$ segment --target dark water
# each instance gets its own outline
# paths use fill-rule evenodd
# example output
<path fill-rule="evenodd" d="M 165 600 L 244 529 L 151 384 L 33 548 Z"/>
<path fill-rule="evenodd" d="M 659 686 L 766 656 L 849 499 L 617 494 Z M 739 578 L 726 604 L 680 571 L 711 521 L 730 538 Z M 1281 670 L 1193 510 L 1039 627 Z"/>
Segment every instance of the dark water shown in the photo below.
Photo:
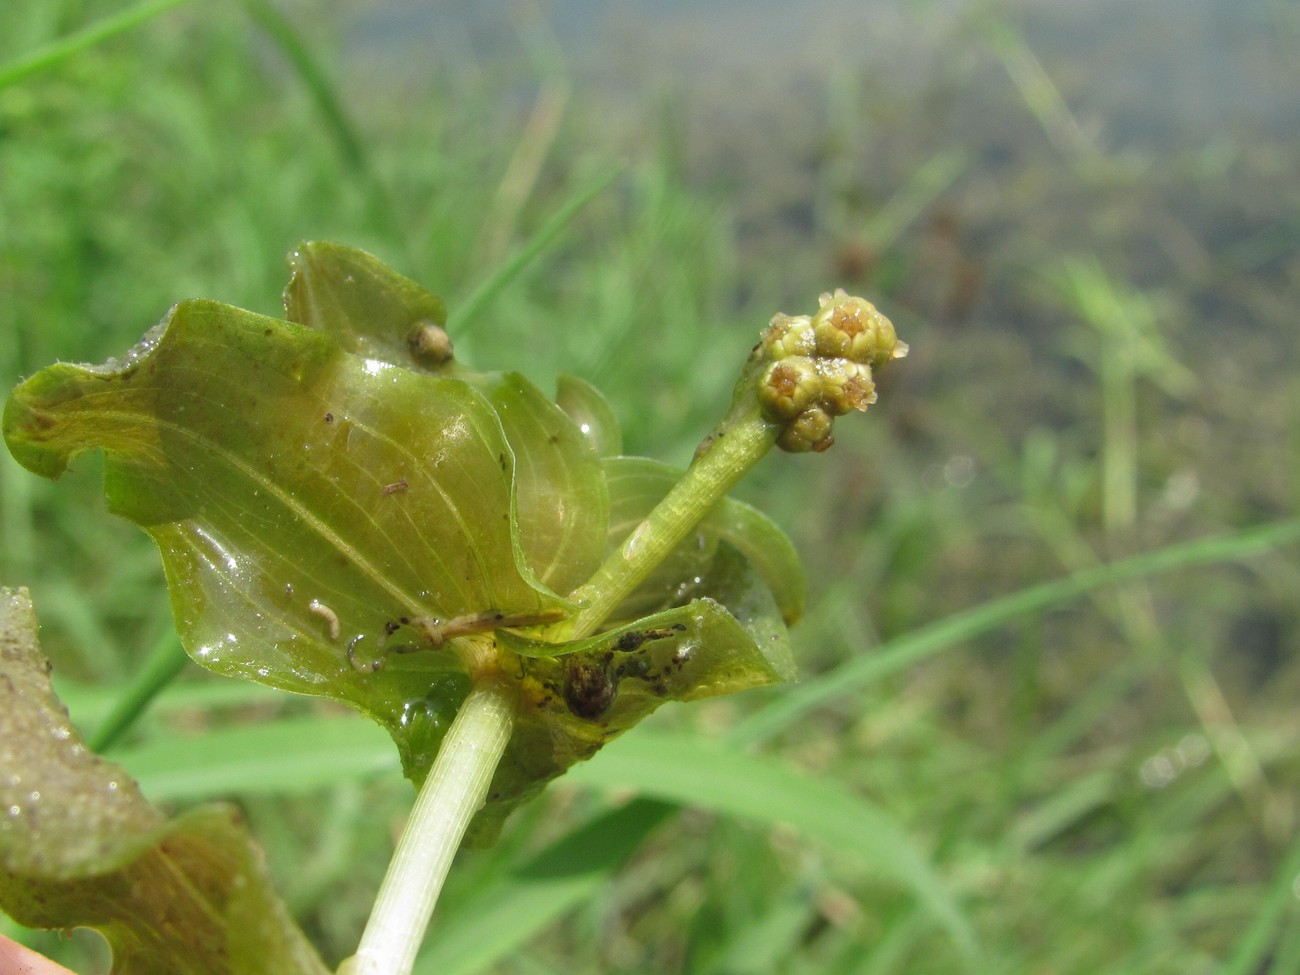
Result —
<path fill-rule="evenodd" d="M 591 143 L 563 148 L 581 153 L 666 156 L 688 185 L 725 206 L 745 266 L 753 269 L 754 304 L 806 300 L 811 281 L 894 293 L 917 322 L 938 328 L 1011 330 L 1037 357 L 1051 357 L 1049 385 L 1080 373 L 1062 335 L 1072 322 L 1039 293 L 1056 256 L 1095 259 L 1116 282 L 1164 301 L 1160 326 L 1182 360 L 1210 340 L 1235 352 L 1214 368 L 1224 402 L 1240 397 L 1259 372 L 1282 377 L 1300 361 L 1293 324 L 1300 244 L 1300 5 L 1288 0 L 806 0 L 798 3 L 583 0 L 451 2 L 380 0 L 352 21 L 346 62 L 373 87 L 444 85 L 499 114 L 507 145 L 548 85 L 566 92 L 565 111 Z M 1069 403 L 1024 403 L 1016 409 L 1050 418 L 1074 408 Z"/>
<path fill-rule="evenodd" d="M 575 0 L 428 3 L 423 0 L 381 0 L 354 21 L 352 55 L 409 75 L 424 66 L 451 65 L 466 71 L 528 59 L 528 47 L 553 41 L 580 96 L 634 102 L 670 90 L 686 95 L 696 110 L 719 104 L 739 113 L 778 109 L 790 98 L 821 98 L 828 83 L 856 74 L 888 74 L 900 90 L 923 89 L 977 52 L 982 24 L 999 19 L 1015 26 L 1040 59 L 1066 73 L 1059 79 L 1117 143 L 1152 141 L 1168 146 L 1202 141 L 1258 125 L 1280 135 L 1300 125 L 1295 46 L 1300 39 L 1300 13 L 1290 0 L 1035 0 L 978 3 L 959 0 L 802 0 L 796 3 L 717 0 L 711 3 Z"/>
<path fill-rule="evenodd" d="M 520 125 L 544 80 L 567 84 L 569 111 L 600 119 L 602 141 L 640 151 L 670 142 L 691 181 L 721 190 L 752 233 L 805 229 L 817 223 L 829 181 L 856 182 L 865 208 L 883 203 L 925 159 L 945 149 L 966 152 L 971 177 L 1071 164 L 1070 154 L 1094 153 L 1160 177 L 1178 165 L 1228 169 L 1257 144 L 1295 151 L 1300 133 L 1300 6 L 1289 0 L 997 0 L 805 0 L 797 3 L 721 1 L 708 3 L 582 0 L 451 2 L 380 0 L 352 21 L 347 61 L 374 82 L 418 85 L 435 77 L 503 110 Z M 1221 233 L 1196 221 L 1189 231 L 1201 236 Z"/>

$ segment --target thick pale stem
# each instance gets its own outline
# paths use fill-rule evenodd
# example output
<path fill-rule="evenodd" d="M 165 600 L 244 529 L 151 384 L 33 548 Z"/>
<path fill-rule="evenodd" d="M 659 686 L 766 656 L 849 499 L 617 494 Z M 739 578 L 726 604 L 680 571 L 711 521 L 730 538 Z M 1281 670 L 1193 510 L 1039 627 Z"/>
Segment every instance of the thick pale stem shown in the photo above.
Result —
<path fill-rule="evenodd" d="M 716 433 L 708 450 L 704 452 L 618 549 L 611 554 L 588 582 L 571 595 L 574 600 L 586 605 L 572 621 L 570 639 L 580 639 L 594 633 L 611 612 L 662 561 L 775 443 L 774 429 L 755 414 Z"/>
<path fill-rule="evenodd" d="M 382 884 L 356 954 L 340 967 L 340 975 L 409 975 L 448 870 L 473 815 L 482 806 L 491 780 L 513 730 L 515 701 L 511 690 L 502 682 L 489 678 L 475 684 L 449 729 L 413 809 Z"/>

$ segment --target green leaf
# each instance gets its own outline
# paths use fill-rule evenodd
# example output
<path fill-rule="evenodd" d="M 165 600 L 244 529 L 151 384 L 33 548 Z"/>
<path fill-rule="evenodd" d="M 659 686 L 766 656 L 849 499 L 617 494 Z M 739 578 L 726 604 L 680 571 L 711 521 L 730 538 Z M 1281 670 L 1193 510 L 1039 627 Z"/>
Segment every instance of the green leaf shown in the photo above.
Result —
<path fill-rule="evenodd" d="M 556 403 L 572 420 L 600 457 L 613 457 L 622 453 L 622 440 L 621 431 L 613 410 L 601 392 L 589 383 L 579 377 L 563 374 L 557 378 Z"/>
<path fill-rule="evenodd" d="M 364 251 L 331 242 L 302 242 L 288 255 L 292 276 L 283 296 L 287 319 L 327 333 L 348 352 L 411 368 L 427 368 L 437 371 L 446 366 L 440 357 L 421 352 L 421 331 L 431 325 L 441 328 L 446 322 L 446 309 L 441 299 Z"/>
<path fill-rule="evenodd" d="M 585 434 L 558 406 L 547 401 L 532 383 L 516 372 L 467 377 L 486 395 L 495 410 L 515 455 L 518 537 L 523 550 L 520 556 L 546 585 L 556 592 L 569 593 L 592 575 L 604 553 L 606 524 L 609 518 L 608 492 L 601 462 Z"/>
<path fill-rule="evenodd" d="M 769 824 L 792 826 L 839 857 L 853 857 L 870 866 L 881 875 L 908 888 L 946 930 L 970 961 L 979 953 L 970 922 L 943 885 L 932 864 L 915 846 L 903 826 L 884 810 L 852 792 L 835 779 L 809 777 L 770 758 L 748 754 L 721 743 L 693 736 L 646 731 L 624 740 L 601 755 L 601 759 L 574 772 L 573 784 L 636 789 L 637 794 Z"/>
<path fill-rule="evenodd" d="M 479 843 L 489 838 L 511 808 L 576 762 L 589 758 L 606 743 L 635 725 L 665 702 L 697 700 L 773 684 L 793 675 L 787 632 L 769 590 L 749 562 L 728 545 L 722 545 L 709 572 L 711 594 L 585 639 L 557 645 L 503 629 L 496 634 L 500 645 L 518 656 L 520 701 L 515 732 L 473 839 Z M 520 796 L 498 794 L 498 787 L 507 782 L 532 783 Z"/>
<path fill-rule="evenodd" d="M 390 740 L 378 726 L 353 715 L 315 716 L 284 718 L 269 722 L 213 728 L 198 736 L 159 736 L 142 745 L 115 752 L 115 757 L 136 779 L 145 793 L 158 802 L 191 802 L 231 796 L 270 795 L 299 795 L 336 785 L 345 780 L 366 780 L 393 773 L 399 765 Z"/>
<path fill-rule="evenodd" d="M 430 936 L 415 966 L 416 975 L 474 975 L 510 955 L 564 915 L 607 890 L 612 878 L 654 830 L 669 819 L 674 807 L 647 799 L 637 799 L 585 822 L 511 869 L 492 875 L 484 885 L 459 902 L 448 899 L 435 917 Z"/>
<path fill-rule="evenodd" d="M 503 630 L 496 635 L 503 647 L 520 656 L 516 670 L 522 701 L 512 743 L 498 773 L 492 799 L 476 827 L 479 843 L 489 838 L 506 814 L 526 796 L 642 719 L 666 700 L 693 700 L 769 684 L 782 678 L 788 659 L 785 632 L 765 586 L 736 553 L 724 548 L 730 562 L 716 573 L 716 594 L 730 605 L 703 598 L 582 641 L 557 646 Z M 195 741 L 165 739 L 122 754 L 122 762 L 159 798 L 193 800 L 231 793 L 298 792 L 347 775 L 374 774 L 390 764 L 365 728 L 348 719 L 311 717 L 214 731 Z M 745 605 L 766 609 L 753 616 L 745 612 Z"/>
<path fill-rule="evenodd" d="M 157 972 L 198 975 L 325 974 L 326 969 L 273 891 L 262 856 L 233 807 L 205 806 L 170 822 L 148 804 L 124 770 L 85 749 L 49 684 L 49 665 L 36 646 L 34 613 L 25 590 L 0 589 L 0 767 L 6 771 L 0 783 L 0 906 L 23 925 L 51 928 L 92 927 L 104 934 L 113 949 L 115 975 L 150 975 Z"/>
<path fill-rule="evenodd" d="M 355 640 L 362 656 L 389 639 L 419 638 L 412 626 L 393 632 L 398 620 L 443 620 L 476 613 L 543 619 L 564 615 L 569 605 L 541 582 L 527 562 L 516 519 L 515 455 L 491 403 L 470 384 L 347 354 L 321 332 L 206 301 L 182 302 L 127 358 L 98 367 L 58 364 L 39 372 L 16 390 L 6 407 L 3 427 L 12 452 L 30 469 L 55 478 L 77 454 L 96 445 L 106 450 L 105 489 L 110 508 L 147 528 L 161 549 L 181 638 L 192 657 L 209 668 L 290 690 L 336 697 L 377 718 L 395 735 L 411 774 L 421 775 L 469 684 L 453 654 L 424 653 L 364 677 L 349 665 L 346 650 Z M 588 524 L 593 551 L 605 526 Z"/>
<path fill-rule="evenodd" d="M 603 552 L 603 539 L 597 527 L 606 523 L 608 503 L 604 480 L 588 434 L 520 374 L 468 374 L 459 372 L 452 360 L 430 352 L 428 333 L 445 325 L 446 315 L 442 300 L 364 251 L 331 242 L 303 242 L 288 256 L 293 274 L 284 296 L 287 319 L 327 332 L 347 351 L 397 366 L 462 376 L 489 399 L 514 454 L 518 556 L 554 592 L 569 592 L 590 576 Z M 601 394 L 590 388 L 585 403 L 595 410 Z"/>

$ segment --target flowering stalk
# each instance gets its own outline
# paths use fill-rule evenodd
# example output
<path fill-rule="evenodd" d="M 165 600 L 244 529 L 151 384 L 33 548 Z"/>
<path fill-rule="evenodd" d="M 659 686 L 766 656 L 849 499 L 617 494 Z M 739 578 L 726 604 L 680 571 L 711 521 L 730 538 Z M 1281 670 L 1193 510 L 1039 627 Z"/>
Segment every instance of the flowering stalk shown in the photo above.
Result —
<path fill-rule="evenodd" d="M 831 446 L 834 418 L 853 410 L 865 411 L 876 397 L 872 370 L 906 354 L 907 346 L 897 340 L 892 324 L 867 301 L 838 292 L 822 295 L 815 316 L 774 316 L 742 369 L 727 416 L 700 445 L 685 475 L 571 598 L 583 607 L 575 617 L 544 629 L 550 640 L 579 640 L 597 631 L 611 611 L 659 565 L 715 505 L 774 445 L 791 452 L 822 452 Z M 357 953 L 340 968 L 340 975 L 409 975 L 438 893 L 469 822 L 483 801 L 514 726 L 513 692 L 497 679 L 490 637 L 469 639 L 474 686 L 448 732 L 402 836 Z"/>
<path fill-rule="evenodd" d="M 548 635 L 579 639 L 596 631 L 608 615 L 687 535 L 722 497 L 775 445 L 788 452 L 825 451 L 833 444 L 833 419 L 852 410 L 865 411 L 876 399 L 873 370 L 907 354 L 907 345 L 897 339 L 893 324 L 868 301 L 838 291 L 820 296 L 820 309 L 812 316 L 775 315 L 749 356 L 734 390 L 730 410 L 720 425 L 701 443 L 685 475 L 586 583 L 570 596 L 584 608 L 572 619 L 548 629 Z"/>

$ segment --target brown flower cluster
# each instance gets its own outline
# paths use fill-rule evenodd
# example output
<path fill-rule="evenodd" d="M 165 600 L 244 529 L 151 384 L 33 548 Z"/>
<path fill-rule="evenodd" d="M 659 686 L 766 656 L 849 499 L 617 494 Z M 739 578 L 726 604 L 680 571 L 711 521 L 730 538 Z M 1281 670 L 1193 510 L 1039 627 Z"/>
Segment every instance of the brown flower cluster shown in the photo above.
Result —
<path fill-rule="evenodd" d="M 771 363 L 763 373 L 759 396 L 765 418 L 783 426 L 776 445 L 791 452 L 824 451 L 832 445 L 833 420 L 851 410 L 865 411 L 876 399 L 873 371 L 889 361 L 906 355 L 907 345 L 898 340 L 892 323 L 865 299 L 850 296 L 841 289 L 819 296 L 820 308 L 813 316 L 775 315 L 763 334 L 757 351 Z"/>

